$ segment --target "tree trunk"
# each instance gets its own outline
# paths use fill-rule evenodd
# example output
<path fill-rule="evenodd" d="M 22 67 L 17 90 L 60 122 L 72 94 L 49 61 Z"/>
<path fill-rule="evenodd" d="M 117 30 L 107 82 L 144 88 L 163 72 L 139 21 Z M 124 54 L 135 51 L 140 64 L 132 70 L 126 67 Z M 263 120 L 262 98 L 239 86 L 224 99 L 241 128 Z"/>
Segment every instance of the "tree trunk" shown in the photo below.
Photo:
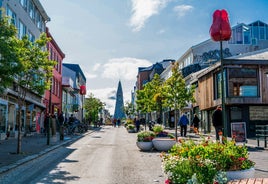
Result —
<path fill-rule="evenodd" d="M 177 109 L 174 109 L 174 114 L 175 118 L 174 116 L 175 121 L 174 119 L 175 129 L 175 133 L 176 143 L 178 140 L 178 128 L 177 115 Z"/>
<path fill-rule="evenodd" d="M 17 146 L 17 154 L 20 154 L 21 152 L 21 141 L 22 143 L 21 129 L 22 125 L 21 118 L 22 120 L 21 115 L 21 105 L 19 105 L 18 116 L 19 117 L 18 124 L 18 131 Z"/>

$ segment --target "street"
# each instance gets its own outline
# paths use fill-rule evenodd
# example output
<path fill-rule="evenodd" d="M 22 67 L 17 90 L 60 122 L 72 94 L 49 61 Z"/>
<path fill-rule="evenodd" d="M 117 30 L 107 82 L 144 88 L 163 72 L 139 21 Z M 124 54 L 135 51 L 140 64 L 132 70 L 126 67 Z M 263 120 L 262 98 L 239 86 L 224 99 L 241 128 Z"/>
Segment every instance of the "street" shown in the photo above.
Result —
<path fill-rule="evenodd" d="M 149 152 L 141 152 L 135 144 L 136 140 L 136 133 L 128 133 L 124 127 L 117 128 L 110 126 L 104 126 L 98 131 L 88 134 L 75 142 L 69 145 L 62 146 L 40 157 L 18 167 L 0 176 L 0 184 L 21 184 L 45 184 L 56 183 L 61 184 L 65 183 L 114 184 L 145 184 L 164 183 L 165 178 L 161 168 L 161 162 L 160 153 L 155 151 Z M 249 148 L 250 158 L 256 163 L 255 168 L 255 177 L 268 177 L 268 157 L 267 150 L 261 150 L 253 148 Z"/>
<path fill-rule="evenodd" d="M 159 152 L 140 152 L 135 144 L 136 140 L 136 134 L 129 134 L 124 127 L 116 128 L 107 126 L 98 131 L 88 135 L 80 139 L 67 147 L 61 147 L 29 163 L 7 173 L 4 177 L 0 175 L 1 183 L 17 183 L 15 184 L 24 183 L 40 184 L 55 183 L 85 183 L 108 184 L 125 184 L 136 183 L 143 184 L 164 183 L 165 178 L 163 175 L 161 168 L 161 160 Z"/>

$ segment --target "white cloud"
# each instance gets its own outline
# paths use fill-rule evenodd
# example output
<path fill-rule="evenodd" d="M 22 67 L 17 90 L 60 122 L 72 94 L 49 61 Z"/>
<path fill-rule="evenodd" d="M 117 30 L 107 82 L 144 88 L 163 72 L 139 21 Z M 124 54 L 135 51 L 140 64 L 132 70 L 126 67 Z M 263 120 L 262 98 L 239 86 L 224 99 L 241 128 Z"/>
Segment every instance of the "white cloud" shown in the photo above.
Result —
<path fill-rule="evenodd" d="M 180 5 L 175 7 L 174 6 L 174 10 L 177 14 L 179 18 L 184 17 L 186 14 L 187 13 L 190 11 L 191 11 L 195 8 L 193 6 L 187 5 Z"/>
<path fill-rule="evenodd" d="M 152 16 L 156 14 L 166 5 L 169 0 L 132 0 L 132 13 L 133 13 L 130 20 L 130 25 L 133 29 L 133 31 L 139 31 L 143 28 L 146 21 Z"/>
<path fill-rule="evenodd" d="M 123 91 L 124 103 L 128 101 L 130 102 L 130 96 L 131 98 L 130 92 L 132 91 L 136 81 L 136 77 L 138 73 L 138 67 L 147 67 L 153 65 L 150 61 L 142 59 L 133 58 L 129 58 L 125 57 L 127 58 L 115 58 L 111 59 L 105 64 L 100 66 L 98 71 L 102 71 L 102 73 L 100 77 L 105 80 L 107 84 L 112 83 L 116 83 L 114 87 L 110 87 L 95 89 L 89 89 L 89 92 L 106 104 L 106 110 L 107 108 L 112 115 L 114 113 L 115 103 L 115 99 L 117 88 L 118 81 L 120 80 L 121 82 L 122 87 Z"/>
<path fill-rule="evenodd" d="M 147 66 L 149 66 L 153 64 L 149 61 L 141 59 L 131 58 L 126 58 L 128 57 L 124 58 L 118 58 L 110 59 L 107 63 L 103 65 L 103 70 L 102 77 L 104 78 L 126 80 L 136 80 L 137 73 L 138 71 L 138 67 Z"/>
<path fill-rule="evenodd" d="M 114 90 L 115 92 L 116 88 L 103 88 L 101 89 L 91 89 L 90 91 L 94 96 L 95 97 L 99 99 L 106 104 L 105 108 L 109 110 L 108 111 L 112 114 L 114 113 L 115 100 L 109 99 L 109 98 L 113 92 Z"/>
<path fill-rule="evenodd" d="M 100 68 L 101 64 L 100 63 L 96 63 L 93 67 L 93 69 L 91 70 L 96 71 Z"/>
<path fill-rule="evenodd" d="M 86 78 L 91 79 L 96 78 L 98 76 L 96 74 L 92 74 L 88 72 L 84 72 L 86 71 L 83 72 Z"/>

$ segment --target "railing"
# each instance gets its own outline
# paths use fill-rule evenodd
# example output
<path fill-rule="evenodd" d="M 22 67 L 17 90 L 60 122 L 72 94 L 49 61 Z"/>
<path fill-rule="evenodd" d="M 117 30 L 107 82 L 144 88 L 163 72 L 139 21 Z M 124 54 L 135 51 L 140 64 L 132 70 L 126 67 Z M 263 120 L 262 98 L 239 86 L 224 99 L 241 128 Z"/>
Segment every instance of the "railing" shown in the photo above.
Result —
<path fill-rule="evenodd" d="M 263 140 L 264 142 L 264 147 L 267 148 L 267 144 L 268 130 L 268 125 L 256 125 L 256 132 L 257 146 L 260 147 L 260 140 Z"/>

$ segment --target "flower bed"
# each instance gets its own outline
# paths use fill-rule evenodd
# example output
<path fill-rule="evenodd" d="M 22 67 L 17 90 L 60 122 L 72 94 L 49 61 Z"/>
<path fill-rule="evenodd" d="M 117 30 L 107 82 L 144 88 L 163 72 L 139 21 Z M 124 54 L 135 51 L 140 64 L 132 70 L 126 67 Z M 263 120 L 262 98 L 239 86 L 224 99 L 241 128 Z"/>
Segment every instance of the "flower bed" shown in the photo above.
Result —
<path fill-rule="evenodd" d="M 168 180 L 171 183 L 181 184 L 190 183 L 215 183 L 222 184 L 227 182 L 226 171 L 244 170 L 254 167 L 254 163 L 248 159 L 248 152 L 246 146 L 237 146 L 234 141 L 228 141 L 224 138 L 224 144 L 218 142 L 214 142 L 209 139 L 205 140 L 205 139 L 201 142 L 195 142 L 192 140 L 186 141 L 180 140 L 180 144 L 175 145 L 168 154 L 162 153 L 162 167 L 165 174 L 167 174 Z"/>

